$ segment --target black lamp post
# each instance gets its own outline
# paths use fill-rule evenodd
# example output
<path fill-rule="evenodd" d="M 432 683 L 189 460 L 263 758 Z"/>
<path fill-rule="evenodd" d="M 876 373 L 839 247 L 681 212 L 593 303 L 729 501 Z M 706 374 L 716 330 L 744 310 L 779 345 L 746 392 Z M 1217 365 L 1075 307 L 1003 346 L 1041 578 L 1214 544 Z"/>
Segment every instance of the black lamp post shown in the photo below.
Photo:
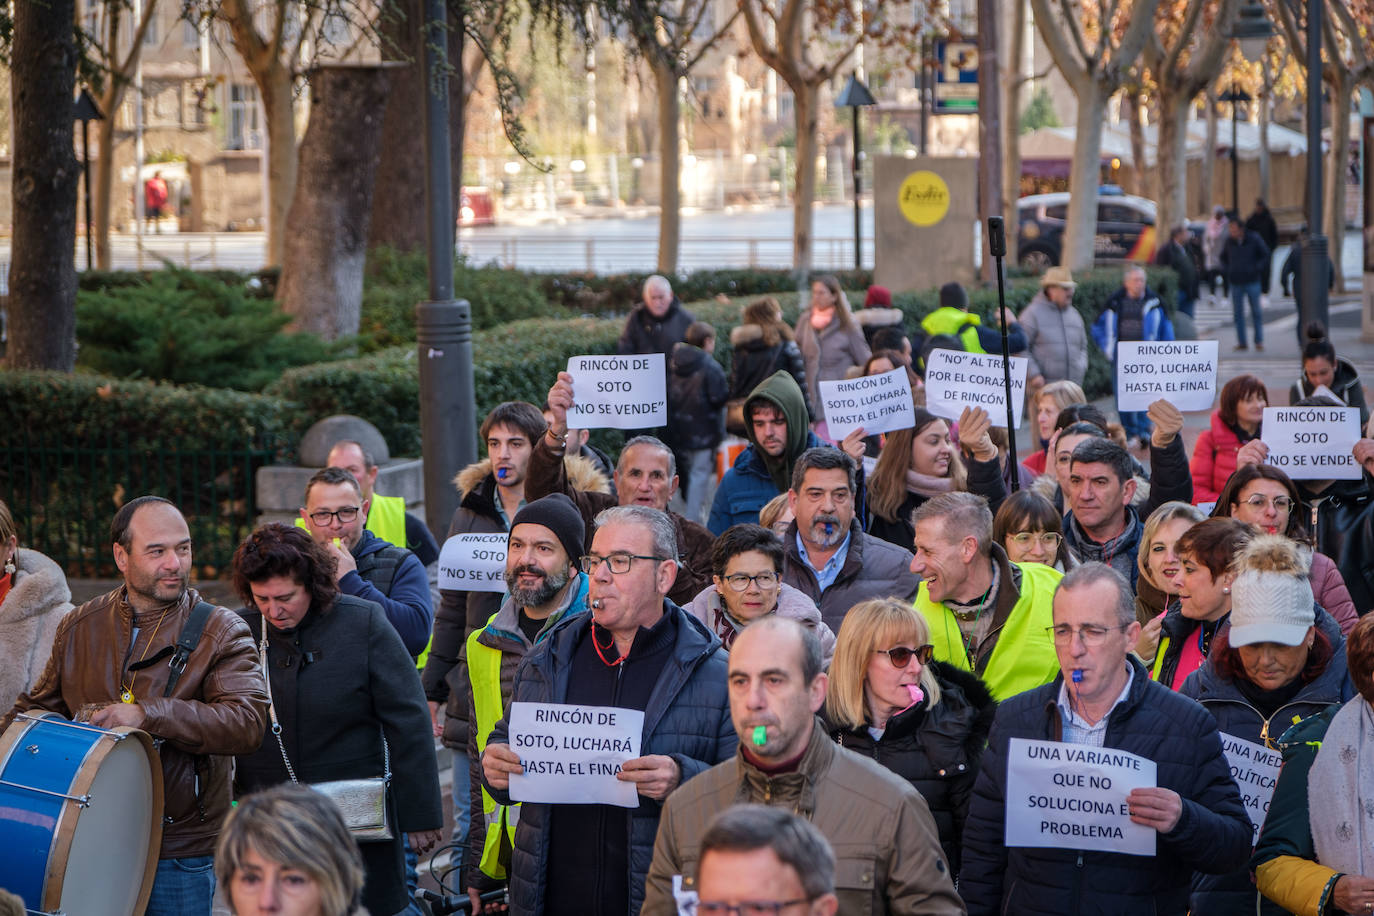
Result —
<path fill-rule="evenodd" d="M 1299 299 L 1299 321 L 1302 328 L 1315 321 L 1328 326 L 1328 280 L 1329 276 L 1328 241 L 1323 232 L 1323 206 L 1322 197 L 1323 175 L 1321 130 L 1322 126 L 1322 66 L 1321 59 L 1323 0 L 1306 0 L 1306 34 L 1307 50 L 1306 73 L 1307 164 L 1307 219 L 1309 234 L 1301 255 L 1301 295 Z"/>
<path fill-rule="evenodd" d="M 84 184 L 85 188 L 84 200 L 86 239 L 87 271 L 91 270 L 93 265 L 92 248 L 92 213 L 88 125 L 91 120 L 102 120 L 103 116 L 87 88 L 83 87 L 75 104 L 74 118 L 81 122 Z"/>
<path fill-rule="evenodd" d="M 1231 140 L 1230 147 L 1232 199 L 1234 212 L 1240 214 L 1240 208 L 1238 192 L 1238 104 L 1251 102 L 1251 96 L 1242 89 L 1233 81 L 1231 88 L 1217 98 L 1222 101 L 1227 102 L 1231 105 Z"/>
<path fill-rule="evenodd" d="M 861 228 L 860 215 L 861 163 L 861 139 L 859 117 L 859 108 L 878 104 L 867 88 L 855 74 L 851 74 L 844 88 L 834 103 L 837 108 L 849 107 L 852 111 L 853 127 L 853 155 L 851 168 L 853 181 L 854 201 L 855 267 L 857 271 L 862 268 Z"/>

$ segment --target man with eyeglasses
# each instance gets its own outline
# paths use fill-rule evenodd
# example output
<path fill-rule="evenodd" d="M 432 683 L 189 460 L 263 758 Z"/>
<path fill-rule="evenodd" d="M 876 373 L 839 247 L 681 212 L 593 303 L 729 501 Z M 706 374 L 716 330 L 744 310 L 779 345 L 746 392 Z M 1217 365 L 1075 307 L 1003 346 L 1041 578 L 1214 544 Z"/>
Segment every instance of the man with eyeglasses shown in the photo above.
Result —
<path fill-rule="evenodd" d="M 675 788 L 735 753 L 736 737 L 729 718 L 725 652 L 716 636 L 666 597 L 677 574 L 675 524 L 664 512 L 641 505 L 606 509 L 599 515 L 591 549 L 578 564 L 590 580 L 587 598 L 591 613 L 567 617 L 529 651 L 515 676 L 510 701 L 621 707 L 645 711 L 640 757 L 624 762 L 617 778 L 634 784 L 640 797 L 637 808 L 591 805 L 522 803 L 510 868 L 510 905 L 512 914 L 633 916 L 639 912 L 663 799 Z M 503 719 L 494 727 L 481 757 L 483 785 L 497 804 L 509 804 L 509 776 L 523 771 L 519 756 L 510 748 L 508 722 Z"/>
<path fill-rule="evenodd" d="M 680 903 L 699 893 L 704 839 L 714 815 L 742 802 L 767 805 L 792 812 L 810 820 L 838 853 L 838 909 L 845 914 L 960 914 L 964 913 L 927 802 L 910 783 L 874 760 L 836 745 L 817 716 L 828 687 L 816 634 L 795 621 L 773 615 L 755 623 L 739 635 L 729 657 L 729 712 L 740 743 L 735 756 L 680 787 L 665 804 L 650 867 L 642 916 L 673 916 Z"/>
<path fill-rule="evenodd" d="M 1044 629 L 1052 623 L 1051 602 L 1062 573 L 1042 563 L 1013 563 L 993 537 L 993 517 L 981 495 L 952 491 L 927 500 L 913 512 L 914 554 L 910 569 L 922 579 L 913 605 L 928 620 L 935 659 L 978 675 L 998 700 L 1050 682 L 1057 670 L 1054 648 Z"/>
<path fill-rule="evenodd" d="M 862 601 L 882 597 L 913 598 L 920 580 L 910 571 L 911 554 L 907 550 L 865 532 L 856 512 L 856 463 L 843 450 L 824 446 L 805 450 L 795 463 L 788 499 L 795 518 L 783 538 L 785 553 L 783 580 L 815 602 L 826 625 L 837 633 L 847 610 Z"/>
<path fill-rule="evenodd" d="M 823 621 L 813 601 L 794 587 L 782 582 L 784 547 L 779 537 L 767 528 L 751 524 L 731 526 L 716 541 L 712 553 L 713 586 L 704 589 L 685 609 L 719 636 L 728 652 L 738 634 L 748 625 L 773 613 L 796 620 L 816 632 L 822 644 L 823 662 L 828 667 L 834 651 L 835 635 Z"/>
<path fill-rule="evenodd" d="M 786 810 L 759 805 L 738 805 L 724 811 L 712 820 L 702 840 L 697 900 L 684 902 L 682 913 L 693 916 L 834 916 L 839 902 L 835 892 L 835 856 L 823 835 L 808 821 Z"/>
<path fill-rule="evenodd" d="M 1056 650 L 1060 672 L 1053 682 L 1004 701 L 998 709 L 965 826 L 960 890 L 971 914 L 1158 913 L 1187 913 L 1192 873 L 1223 874 L 1244 866 L 1250 851 L 1252 829 L 1211 715 L 1195 702 L 1156 683 L 1131 652 L 1140 630 L 1129 585 L 1119 573 L 1102 563 L 1088 562 L 1066 574 L 1055 595 L 1049 636 Z M 1012 737 L 1123 750 L 1153 760 L 1157 767 L 1156 785 L 1122 794 L 1131 822 L 1158 831 L 1154 856 L 1129 855 L 1086 847 L 1076 849 L 1005 846 L 1008 752 Z"/>
<path fill-rule="evenodd" d="M 388 619 L 413 657 L 418 656 L 426 647 L 433 622 L 433 612 L 428 581 L 424 567 L 412 552 L 381 539 L 365 528 L 369 504 L 352 474 L 340 468 L 328 467 L 317 472 L 308 481 L 300 514 L 313 539 L 336 559 L 335 579 L 342 593 L 374 602 L 382 606 Z"/>

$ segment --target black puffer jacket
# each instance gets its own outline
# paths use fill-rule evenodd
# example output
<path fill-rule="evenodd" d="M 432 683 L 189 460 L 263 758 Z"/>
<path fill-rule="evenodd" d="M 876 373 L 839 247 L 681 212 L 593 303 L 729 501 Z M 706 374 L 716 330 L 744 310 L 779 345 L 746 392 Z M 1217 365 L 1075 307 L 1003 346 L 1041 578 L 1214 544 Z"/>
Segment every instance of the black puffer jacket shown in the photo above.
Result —
<path fill-rule="evenodd" d="M 1182 813 L 1173 831 L 1158 835 L 1156 856 L 1146 857 L 1099 851 L 1005 846 L 1005 802 L 1010 738 L 1062 741 L 1062 726 L 1056 701 L 1062 685 L 1062 675 L 1047 685 L 1013 696 L 999 706 L 972 800 L 963 840 L 963 867 L 960 889 L 970 916 L 1013 913 L 1022 916 L 1078 915 L 1153 916 L 1187 913 L 1190 877 L 1195 870 L 1219 875 L 1242 867 L 1249 856 L 1252 828 L 1223 752 L 1214 720 L 1200 705 L 1151 681 L 1138 661 L 1128 657 L 1134 676 L 1127 696 L 1109 715 L 1104 744 L 1156 761 L 1158 783 L 1182 796 Z"/>
<path fill-rule="evenodd" d="M 628 316 L 621 335 L 617 342 L 617 354 L 624 355 L 661 353 L 670 354 L 674 344 L 684 340 L 687 328 L 696 320 L 695 316 L 684 308 L 678 298 L 674 295 L 668 310 L 662 318 L 656 318 L 643 303 L 635 306 Z"/>
<path fill-rule="evenodd" d="M 1333 654 L 1322 672 L 1266 719 L 1250 702 L 1232 679 L 1222 677 L 1215 668 L 1214 659 L 1188 677 L 1178 692 L 1200 702 L 1213 716 L 1220 732 L 1258 744 L 1266 744 L 1277 749 L 1279 736 L 1300 720 L 1315 715 L 1333 704 L 1342 704 L 1356 695 L 1347 672 L 1344 642 L 1339 626 L 1331 615 L 1317 608 L 1316 625 L 1331 645 Z M 1287 911 L 1257 893 L 1248 866 L 1222 875 L 1194 875 L 1191 912 L 1213 916 L 1251 916 L 1257 912 L 1256 901 L 1260 900 L 1258 912 L 1264 916 L 1280 916 Z"/>
<path fill-rule="evenodd" d="M 727 380 L 723 369 L 710 354 L 699 348 L 685 343 L 678 343 L 673 348 L 668 367 L 667 392 L 668 425 L 664 433 L 666 444 L 677 450 L 694 450 L 713 449 L 723 440 L 725 433 L 724 407 L 728 398 Z"/>
<path fill-rule="evenodd" d="M 959 870 L 961 839 L 973 787 L 997 705 L 984 683 L 977 676 L 940 662 L 930 663 L 941 691 L 940 702 L 931 710 L 926 703 L 891 717 L 881 738 L 874 740 L 867 727 L 849 729 L 826 722 L 828 732 L 839 745 L 871 758 L 911 783 L 925 799 L 938 828 L 941 845 L 956 877 Z"/>
<path fill-rule="evenodd" d="M 775 329 L 767 329 L 755 324 L 742 324 L 731 331 L 730 340 L 733 351 L 729 398 L 734 399 L 748 398 L 753 391 L 777 371 L 785 370 L 793 377 L 802 392 L 809 417 L 817 416 L 809 398 L 804 361 L 795 341 L 784 337 Z"/>

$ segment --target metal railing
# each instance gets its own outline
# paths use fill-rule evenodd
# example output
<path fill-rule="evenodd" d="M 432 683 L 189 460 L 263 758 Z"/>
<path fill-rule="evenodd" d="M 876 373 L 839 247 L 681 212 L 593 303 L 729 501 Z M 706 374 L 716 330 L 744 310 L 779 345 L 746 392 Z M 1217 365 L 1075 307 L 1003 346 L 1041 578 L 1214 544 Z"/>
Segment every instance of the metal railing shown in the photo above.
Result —
<path fill-rule="evenodd" d="M 118 577 L 109 542 L 109 525 L 118 506 L 139 495 L 152 494 L 170 499 L 185 515 L 191 534 L 196 568 L 202 578 L 215 578 L 227 570 L 239 541 L 251 531 L 258 513 L 253 489 L 256 470 L 275 459 L 277 450 L 255 442 L 240 449 L 144 450 L 124 436 L 107 436 L 99 443 L 70 441 L 71 430 L 38 431 L 11 429 L 0 443 L 0 495 L 15 516 L 21 544 L 49 556 L 72 578 Z"/>
<path fill-rule="evenodd" d="M 579 238 L 502 235 L 488 237 L 475 233 L 458 241 L 459 252 L 477 264 L 496 263 L 503 267 L 542 271 L 584 271 L 596 273 L 616 273 L 639 270 L 657 261 L 657 236 L 652 233 L 640 238 L 613 236 Z M 790 268 L 793 263 L 792 237 L 714 237 L 682 237 L 679 249 L 679 270 L 726 268 Z M 829 237 L 812 240 L 812 268 L 819 270 L 846 270 L 854 267 L 854 238 Z M 872 238 L 863 239 L 863 259 L 866 266 L 872 267 Z"/>

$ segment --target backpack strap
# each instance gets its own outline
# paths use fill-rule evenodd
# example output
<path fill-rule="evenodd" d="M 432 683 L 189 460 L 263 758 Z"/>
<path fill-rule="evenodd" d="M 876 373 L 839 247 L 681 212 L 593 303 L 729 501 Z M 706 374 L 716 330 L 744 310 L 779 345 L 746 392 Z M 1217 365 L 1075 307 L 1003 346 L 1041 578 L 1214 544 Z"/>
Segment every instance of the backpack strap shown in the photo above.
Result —
<path fill-rule="evenodd" d="M 205 625 L 215 606 L 201 599 L 193 608 L 178 637 L 175 650 L 169 662 L 171 671 L 164 693 L 164 697 L 171 696 L 185 669 L 190 656 L 200 640 Z"/>

